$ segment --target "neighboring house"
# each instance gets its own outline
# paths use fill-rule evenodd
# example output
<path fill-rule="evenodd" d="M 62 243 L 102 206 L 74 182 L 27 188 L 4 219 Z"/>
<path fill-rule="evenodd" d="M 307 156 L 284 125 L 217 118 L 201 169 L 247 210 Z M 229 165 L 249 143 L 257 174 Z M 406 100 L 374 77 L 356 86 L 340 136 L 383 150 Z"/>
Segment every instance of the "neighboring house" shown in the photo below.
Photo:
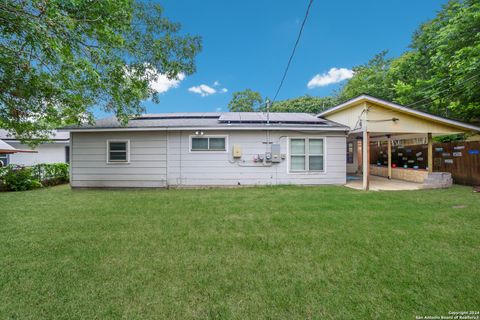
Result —
<path fill-rule="evenodd" d="M 72 187 L 142 187 L 295 184 L 308 185 L 331 184 L 345 184 L 348 171 L 354 173 L 364 172 L 364 187 L 368 189 L 369 163 L 369 150 L 356 142 L 380 140 L 428 135 L 430 142 L 432 134 L 444 134 L 480 130 L 473 126 L 423 113 L 368 96 L 362 95 L 316 116 L 304 113 L 195 113 L 149 114 L 134 118 L 124 127 L 114 118 L 99 120 L 93 125 L 65 128 L 70 131 L 71 161 L 70 183 Z"/>
<path fill-rule="evenodd" d="M 26 166 L 42 163 L 56 163 L 69 162 L 69 132 L 62 132 L 54 131 L 49 142 L 43 143 L 34 148 L 32 148 L 27 145 L 23 144 L 16 138 L 11 135 L 5 130 L 0 129 L 0 139 L 16 149 L 29 150 L 37 151 L 34 153 L 24 153 L 0 154 L 0 160 L 5 164 L 14 164 Z"/>
<path fill-rule="evenodd" d="M 23 150 L 12 147 L 12 146 L 0 139 L 0 167 L 2 167 L 8 164 L 8 160 L 10 155 L 18 153 L 36 153 L 36 151 L 28 150 Z"/>

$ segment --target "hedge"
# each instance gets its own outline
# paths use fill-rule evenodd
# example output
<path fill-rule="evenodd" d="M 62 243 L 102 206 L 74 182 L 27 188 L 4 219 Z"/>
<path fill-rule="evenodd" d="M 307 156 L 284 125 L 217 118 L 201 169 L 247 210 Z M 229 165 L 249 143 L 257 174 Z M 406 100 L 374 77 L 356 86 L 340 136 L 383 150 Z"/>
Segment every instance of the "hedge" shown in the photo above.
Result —
<path fill-rule="evenodd" d="M 31 167 L 24 167 L 16 165 L 10 165 L 0 168 L 0 190 L 2 189 L 10 191 L 24 191 L 47 186 L 51 186 L 66 183 L 69 181 L 69 165 L 65 163 L 56 163 L 54 164 L 38 164 Z"/>

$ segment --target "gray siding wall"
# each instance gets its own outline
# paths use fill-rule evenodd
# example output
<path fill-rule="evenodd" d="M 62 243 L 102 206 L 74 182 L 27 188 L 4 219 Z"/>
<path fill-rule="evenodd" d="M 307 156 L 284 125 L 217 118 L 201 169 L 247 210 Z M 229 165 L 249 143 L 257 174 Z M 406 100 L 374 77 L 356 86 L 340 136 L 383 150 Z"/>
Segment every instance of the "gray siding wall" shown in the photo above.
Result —
<path fill-rule="evenodd" d="M 246 131 L 204 132 L 205 136 L 214 135 L 227 136 L 227 152 L 190 152 L 190 137 L 195 135 L 195 131 L 144 132 L 106 133 L 72 133 L 72 187 L 147 187 L 178 186 L 206 186 L 284 184 L 301 184 L 305 185 L 328 184 L 344 184 L 346 179 L 346 139 L 343 133 L 298 133 L 286 131 L 270 132 L 270 142 L 281 144 L 281 153 L 288 154 L 288 138 L 299 137 L 325 137 L 325 172 L 309 173 L 288 173 L 288 159 L 268 167 L 262 167 L 260 163 L 253 163 L 254 154 L 264 154 L 267 150 L 267 132 L 259 131 Z M 106 143 L 107 139 L 130 139 L 130 164 L 106 164 Z M 231 151 L 234 144 L 240 145 L 242 149 L 242 157 L 240 161 L 234 162 Z"/>
<path fill-rule="evenodd" d="M 158 131 L 148 132 L 116 132 L 94 133 L 71 133 L 71 187 L 166 187 L 166 133 Z M 107 143 L 108 139 L 124 139 L 130 141 L 130 163 L 107 164 Z"/>

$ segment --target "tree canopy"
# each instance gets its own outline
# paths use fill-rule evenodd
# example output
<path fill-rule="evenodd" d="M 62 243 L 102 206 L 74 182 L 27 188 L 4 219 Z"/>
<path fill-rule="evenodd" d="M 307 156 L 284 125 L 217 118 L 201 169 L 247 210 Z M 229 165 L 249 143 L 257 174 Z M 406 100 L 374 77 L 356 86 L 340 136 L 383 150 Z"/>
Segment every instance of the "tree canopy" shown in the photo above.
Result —
<path fill-rule="evenodd" d="M 232 94 L 232 98 L 228 105 L 229 111 L 234 112 L 251 112 L 256 111 L 260 108 L 262 103 L 263 103 L 263 99 L 260 93 L 250 89 L 246 89 L 243 91 L 235 92 Z"/>
<path fill-rule="evenodd" d="M 180 35 L 180 25 L 165 18 L 159 5 L 131 0 L 104 0 L 100 1 L 78 0 L 5 0 L 0 3 L 0 109 L 0 127 L 9 130 L 22 139 L 45 137 L 49 129 L 66 124 L 74 124 L 92 120 L 92 108 L 97 107 L 116 114 L 119 119 L 125 122 L 130 115 L 142 112 L 141 101 L 151 98 L 158 103 L 158 94 L 149 84 L 161 75 L 171 79 L 195 72 L 194 58 L 201 48 L 201 40 L 198 36 Z"/>
<path fill-rule="evenodd" d="M 414 35 L 409 50 L 397 58 L 386 59 L 386 52 L 380 53 L 365 65 L 354 68 L 355 73 L 338 94 L 339 100 L 346 100 L 363 93 L 369 94 L 438 115 L 451 117 L 466 121 L 480 121 L 480 48 L 480 2 L 476 0 L 455 0 L 447 3 L 435 18 L 421 25 Z"/>
<path fill-rule="evenodd" d="M 306 95 L 300 97 L 279 101 L 272 104 L 269 111 L 276 112 L 297 112 L 318 113 L 332 107 L 336 105 L 336 99 L 332 97 L 318 97 Z"/>

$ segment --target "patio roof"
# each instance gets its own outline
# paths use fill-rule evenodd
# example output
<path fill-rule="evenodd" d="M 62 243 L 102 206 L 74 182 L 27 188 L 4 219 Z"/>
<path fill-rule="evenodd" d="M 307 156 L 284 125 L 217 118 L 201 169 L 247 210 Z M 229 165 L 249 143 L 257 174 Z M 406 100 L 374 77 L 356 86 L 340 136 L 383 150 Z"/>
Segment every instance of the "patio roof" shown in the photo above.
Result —
<path fill-rule="evenodd" d="M 18 152 L 25 153 L 37 153 L 37 151 L 31 150 L 27 150 L 17 149 L 13 147 L 7 143 L 2 140 L 0 140 L 0 154 L 7 154 L 20 153 Z"/>
<path fill-rule="evenodd" d="M 467 132 L 480 132 L 480 127 L 413 109 L 391 102 L 363 94 L 319 114 L 318 117 L 322 117 L 350 126 L 353 131 L 363 129 L 367 126 L 367 131 L 372 132 L 413 133 L 428 133 L 445 134 Z M 361 127 L 357 127 L 358 123 L 363 120 L 366 123 Z"/>

